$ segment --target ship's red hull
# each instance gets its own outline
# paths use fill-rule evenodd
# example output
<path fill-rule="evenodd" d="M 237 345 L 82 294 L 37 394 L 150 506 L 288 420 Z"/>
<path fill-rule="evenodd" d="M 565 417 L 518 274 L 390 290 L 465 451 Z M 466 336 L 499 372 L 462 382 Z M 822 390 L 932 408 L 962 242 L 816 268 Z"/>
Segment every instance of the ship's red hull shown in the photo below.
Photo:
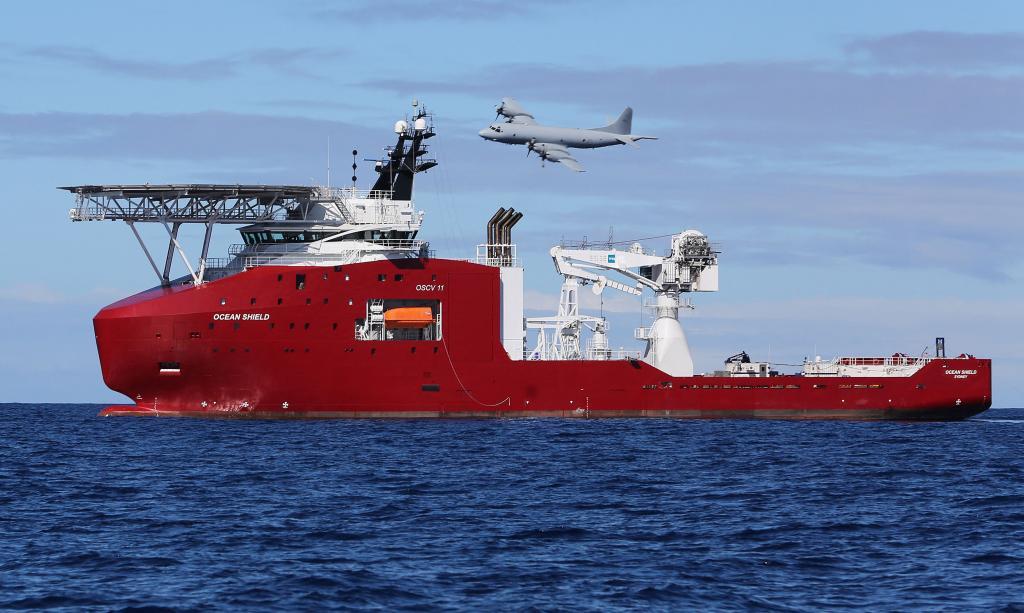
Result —
<path fill-rule="evenodd" d="M 635 417 L 873 419 L 963 419 L 991 407 L 991 361 L 983 358 L 933 359 L 911 377 L 671 377 L 640 361 L 511 361 L 500 343 L 500 285 L 498 269 L 458 261 L 409 259 L 356 264 L 342 267 L 260 267 L 196 287 L 155 288 L 106 307 L 93 320 L 106 385 L 132 398 L 136 405 L 108 407 L 103 414 L 227 417 Z M 365 316 L 367 299 L 439 300 L 444 314 L 442 341 L 357 341 L 354 321 Z"/>

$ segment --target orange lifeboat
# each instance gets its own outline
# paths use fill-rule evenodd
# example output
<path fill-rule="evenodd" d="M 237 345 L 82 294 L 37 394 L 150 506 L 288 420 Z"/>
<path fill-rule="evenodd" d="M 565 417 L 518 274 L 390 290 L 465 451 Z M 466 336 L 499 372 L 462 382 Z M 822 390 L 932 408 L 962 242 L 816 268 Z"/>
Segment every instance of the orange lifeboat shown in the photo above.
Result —
<path fill-rule="evenodd" d="M 433 315 L 430 307 L 399 307 L 387 310 L 384 314 L 385 327 L 389 329 L 421 329 L 433 324 Z"/>

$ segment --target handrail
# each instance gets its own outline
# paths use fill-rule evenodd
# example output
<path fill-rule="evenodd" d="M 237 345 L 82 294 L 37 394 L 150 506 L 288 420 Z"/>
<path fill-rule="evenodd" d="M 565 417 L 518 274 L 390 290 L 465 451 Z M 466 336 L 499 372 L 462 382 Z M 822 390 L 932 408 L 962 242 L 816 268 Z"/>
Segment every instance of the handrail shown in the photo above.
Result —
<path fill-rule="evenodd" d="M 847 366 L 896 366 L 923 365 L 935 359 L 931 357 L 893 356 L 886 357 L 838 357 L 833 362 L 840 365 Z"/>
<path fill-rule="evenodd" d="M 333 188 L 321 187 L 317 187 L 317 197 L 328 199 L 341 199 L 345 200 L 350 199 L 393 200 L 393 190 L 366 190 L 349 187 Z"/>
<path fill-rule="evenodd" d="M 251 268 L 269 265 L 296 265 L 308 263 L 312 265 L 332 264 L 336 265 L 352 263 L 360 259 L 363 255 L 375 251 L 368 249 L 353 249 L 342 252 L 329 254 L 320 254 L 299 252 L 277 253 L 270 252 L 266 253 L 256 253 L 238 256 L 244 268 Z M 431 259 L 436 253 L 432 250 L 424 250 L 421 255 Z"/>
<path fill-rule="evenodd" d="M 399 249 L 418 250 L 429 245 L 428 241 L 416 239 L 380 239 L 349 238 L 338 241 L 333 241 L 329 243 L 321 243 L 317 246 L 322 249 L 326 245 L 337 245 L 354 250 L 366 249 L 365 244 L 392 249 Z M 249 245 L 236 243 L 229 246 L 228 253 L 233 256 L 241 254 L 248 250 L 252 250 L 252 255 L 281 253 L 282 254 L 301 254 L 307 252 L 301 251 L 302 246 L 312 244 L 297 242 L 283 242 L 279 243 L 260 243 L 256 245 Z"/>

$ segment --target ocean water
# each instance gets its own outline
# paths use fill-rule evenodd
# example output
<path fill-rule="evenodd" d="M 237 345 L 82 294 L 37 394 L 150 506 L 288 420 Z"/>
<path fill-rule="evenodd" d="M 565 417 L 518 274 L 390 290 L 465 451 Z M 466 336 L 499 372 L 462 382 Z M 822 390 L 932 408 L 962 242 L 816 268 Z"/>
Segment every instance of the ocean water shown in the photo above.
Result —
<path fill-rule="evenodd" d="M 89 405 L 0 405 L 0 608 L 324 609 L 329 608 L 508 610 L 731 609 L 819 610 L 825 608 L 952 610 L 1024 610 L 1024 409 L 995 410 L 961 423 L 885 423 L 642 420 L 302 421 L 233 421 L 94 417 L 100 407 Z"/>

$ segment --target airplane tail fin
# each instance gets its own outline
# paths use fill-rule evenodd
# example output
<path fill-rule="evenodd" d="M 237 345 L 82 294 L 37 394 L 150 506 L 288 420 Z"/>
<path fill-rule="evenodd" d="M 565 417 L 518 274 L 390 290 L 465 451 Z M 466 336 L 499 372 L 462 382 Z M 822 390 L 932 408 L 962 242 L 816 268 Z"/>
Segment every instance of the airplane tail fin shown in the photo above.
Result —
<path fill-rule="evenodd" d="M 594 128 L 597 130 L 617 134 L 629 134 L 631 130 L 631 127 L 633 111 L 631 107 L 626 107 L 617 120 L 607 126 L 599 128 Z"/>

